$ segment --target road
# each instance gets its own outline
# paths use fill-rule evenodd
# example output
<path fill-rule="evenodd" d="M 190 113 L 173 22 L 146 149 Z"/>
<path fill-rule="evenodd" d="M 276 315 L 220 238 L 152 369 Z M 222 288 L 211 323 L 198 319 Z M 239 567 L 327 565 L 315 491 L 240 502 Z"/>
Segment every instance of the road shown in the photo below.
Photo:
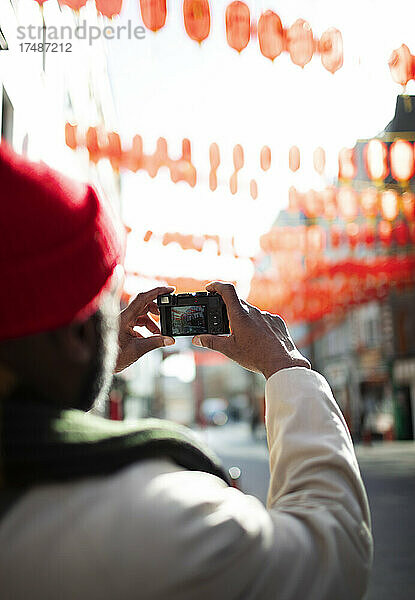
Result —
<path fill-rule="evenodd" d="M 371 509 L 375 551 L 373 570 L 369 588 L 365 600 L 408 600 L 415 597 L 415 442 L 392 442 L 368 446 L 357 446 L 356 451 L 368 494 Z M 244 491 L 257 497 L 265 504 L 269 479 L 268 466 L 268 454 L 265 439 L 254 441 L 251 436 L 249 427 L 245 423 L 206 429 L 201 435 L 222 459 L 226 467 L 237 466 L 242 470 L 241 484 Z"/>

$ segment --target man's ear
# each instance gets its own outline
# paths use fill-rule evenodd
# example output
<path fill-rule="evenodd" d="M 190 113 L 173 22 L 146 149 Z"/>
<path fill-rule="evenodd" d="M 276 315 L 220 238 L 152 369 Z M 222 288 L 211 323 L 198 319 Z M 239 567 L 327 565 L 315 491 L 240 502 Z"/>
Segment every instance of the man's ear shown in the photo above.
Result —
<path fill-rule="evenodd" d="M 75 322 L 55 332 L 50 333 L 55 337 L 54 342 L 59 346 L 59 350 L 64 358 L 66 360 L 80 365 L 84 364 L 88 364 L 96 351 L 97 343 L 97 332 L 95 322 L 93 318 L 89 318 L 87 321 L 77 323 Z"/>

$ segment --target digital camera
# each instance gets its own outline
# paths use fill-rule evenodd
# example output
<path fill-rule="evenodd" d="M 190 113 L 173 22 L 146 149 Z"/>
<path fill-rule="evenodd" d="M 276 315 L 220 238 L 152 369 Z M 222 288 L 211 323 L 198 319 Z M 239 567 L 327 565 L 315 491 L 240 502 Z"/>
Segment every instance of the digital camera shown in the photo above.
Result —
<path fill-rule="evenodd" d="M 161 334 L 174 337 L 183 336 L 192 336 L 200 334 L 230 334 L 227 311 L 225 304 L 220 295 L 215 292 L 197 292 L 195 293 L 165 294 L 157 296 L 157 302 L 160 312 Z"/>

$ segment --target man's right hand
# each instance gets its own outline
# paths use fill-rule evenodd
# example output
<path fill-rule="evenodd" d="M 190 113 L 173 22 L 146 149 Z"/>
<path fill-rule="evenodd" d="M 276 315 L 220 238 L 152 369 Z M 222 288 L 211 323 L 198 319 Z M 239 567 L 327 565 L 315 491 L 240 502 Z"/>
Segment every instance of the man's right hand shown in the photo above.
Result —
<path fill-rule="evenodd" d="M 298 366 L 310 368 L 310 363 L 296 348 L 285 323 L 281 317 L 262 311 L 238 298 L 234 287 L 231 283 L 214 282 L 205 287 L 209 291 L 214 291 L 220 294 L 226 304 L 231 331 L 231 335 L 198 335 L 193 338 L 193 344 L 218 351 L 235 361 L 248 370 L 262 373 L 267 379 L 276 372 L 285 368 Z"/>

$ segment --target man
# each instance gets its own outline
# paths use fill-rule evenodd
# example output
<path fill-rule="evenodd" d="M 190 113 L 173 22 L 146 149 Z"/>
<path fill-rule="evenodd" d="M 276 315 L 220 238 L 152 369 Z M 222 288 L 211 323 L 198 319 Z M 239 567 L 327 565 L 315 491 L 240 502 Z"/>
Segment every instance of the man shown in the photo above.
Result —
<path fill-rule="evenodd" d="M 0 259 L 3 287 L 0 299 L 0 496 L 0 596 L 3 600 L 34 599 L 246 600 L 352 600 L 364 597 L 372 558 L 369 508 L 349 433 L 326 380 L 313 370 L 294 345 L 283 321 L 240 300 L 231 284 L 216 282 L 207 287 L 222 295 L 229 313 L 231 336 L 196 336 L 192 343 L 220 351 L 243 366 L 266 377 L 266 417 L 271 477 L 267 509 L 257 500 L 229 486 L 217 460 L 184 429 L 155 419 L 131 425 L 110 422 L 84 412 L 106 394 L 113 370 L 120 371 L 148 351 L 175 341 L 162 336 L 150 315 L 157 313 L 155 297 L 173 288 L 161 287 L 139 295 L 117 318 L 120 250 L 111 223 L 92 188 L 73 184 L 42 165 L 32 164 L 3 147 L 0 151 Z M 152 335 L 143 339 L 133 330 L 136 325 L 146 326 Z"/>

